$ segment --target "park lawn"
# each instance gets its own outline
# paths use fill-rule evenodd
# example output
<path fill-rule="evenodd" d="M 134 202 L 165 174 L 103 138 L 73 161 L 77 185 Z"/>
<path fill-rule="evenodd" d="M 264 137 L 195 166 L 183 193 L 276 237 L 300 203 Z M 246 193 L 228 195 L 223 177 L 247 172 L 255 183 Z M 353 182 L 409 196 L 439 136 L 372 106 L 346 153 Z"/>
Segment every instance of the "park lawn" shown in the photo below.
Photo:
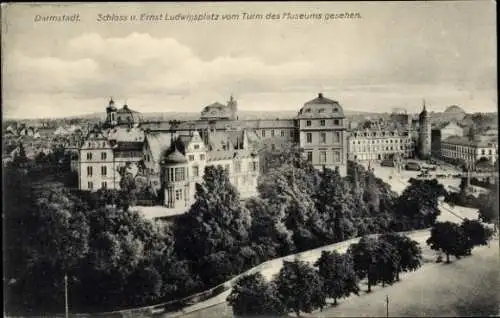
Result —
<path fill-rule="evenodd" d="M 472 251 L 472 255 L 458 260 L 451 256 L 452 264 L 427 262 L 418 271 L 402 275 L 402 280 L 394 285 L 383 287 L 377 285 L 370 294 L 365 293 L 366 287 L 362 284 L 363 292 L 359 296 L 352 296 L 347 299 L 340 301 L 338 306 L 326 309 L 322 312 L 317 311 L 311 314 L 304 314 L 304 316 L 315 317 L 381 317 L 386 316 L 386 296 L 389 296 L 389 316 L 419 317 L 426 316 L 493 316 L 499 315 L 500 285 L 499 276 L 500 272 L 498 240 L 494 239 L 489 247 L 477 247 Z M 428 248 L 423 246 L 425 260 L 429 260 L 433 252 Z"/>

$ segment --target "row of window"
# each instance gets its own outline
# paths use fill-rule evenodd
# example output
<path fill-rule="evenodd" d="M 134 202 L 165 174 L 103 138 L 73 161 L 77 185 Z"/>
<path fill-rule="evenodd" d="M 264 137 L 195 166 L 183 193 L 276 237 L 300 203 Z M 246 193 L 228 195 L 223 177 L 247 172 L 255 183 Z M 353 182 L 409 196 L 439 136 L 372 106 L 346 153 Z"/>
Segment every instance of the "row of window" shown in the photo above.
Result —
<path fill-rule="evenodd" d="M 270 134 L 271 137 L 275 137 L 275 129 L 271 129 Z M 279 130 L 280 134 L 281 137 L 285 137 L 285 130 Z M 262 130 L 261 133 L 262 137 L 266 137 L 266 130 Z M 292 130 L 290 130 L 289 135 L 290 137 L 294 137 L 294 131 Z"/>
<path fill-rule="evenodd" d="M 92 181 L 89 181 L 88 184 L 88 189 L 92 190 L 93 188 L 94 190 L 94 185 Z M 101 188 L 103 189 L 107 189 L 107 183 L 108 182 L 104 181 L 102 182 L 101 183 Z"/>
<path fill-rule="evenodd" d="M 89 177 L 93 176 L 93 168 L 92 166 L 88 166 L 87 169 L 87 176 Z M 107 166 L 101 166 L 101 174 L 102 176 L 106 176 L 107 174 Z"/>
<path fill-rule="evenodd" d="M 325 151 L 319 151 L 319 163 L 322 164 L 322 163 L 325 164 L 327 163 L 327 152 Z M 340 162 L 341 160 L 341 156 L 340 151 L 336 151 L 332 154 L 334 154 L 334 159 L 333 157 L 334 162 Z M 310 162 L 314 161 L 313 160 L 313 152 L 309 151 L 307 153 L 306 151 L 307 160 Z"/>
<path fill-rule="evenodd" d="M 195 155 L 189 155 L 188 158 L 189 161 L 194 161 L 195 159 Z M 200 154 L 200 159 L 201 161 L 205 160 L 205 154 Z"/>
<path fill-rule="evenodd" d="M 172 182 L 185 181 L 189 176 L 189 170 L 183 167 L 177 167 L 175 168 L 170 168 L 166 170 L 166 180 Z M 234 165 L 234 173 L 241 173 L 241 162 L 236 161 Z M 258 172 L 258 161 L 251 161 L 251 172 Z M 192 170 L 193 177 L 199 177 L 199 166 L 192 166 L 191 170 Z M 225 164 L 224 168 L 228 171 L 230 171 L 230 164 Z"/>
<path fill-rule="evenodd" d="M 87 160 L 92 160 L 93 158 L 93 153 L 91 152 L 87 152 L 86 157 Z M 107 158 L 107 153 L 105 152 L 101 152 L 101 160 L 106 160 Z"/>
<path fill-rule="evenodd" d="M 106 141 L 101 142 L 95 141 L 90 141 L 87 143 L 88 147 L 95 148 L 103 147 L 104 149 L 106 146 Z"/>
<path fill-rule="evenodd" d="M 360 137 L 365 136 L 363 137 L 373 136 L 371 137 L 382 136 L 394 136 L 398 135 L 394 132 L 383 132 L 379 133 L 375 132 L 369 133 L 366 132 L 362 133 L 354 133 L 353 135 L 355 138 L 359 136 Z"/>
<path fill-rule="evenodd" d="M 441 149 L 445 149 L 459 152 L 464 153 L 468 153 L 472 154 L 476 153 L 476 148 L 463 146 L 455 145 L 443 144 Z M 482 154 L 480 155 L 486 155 L 487 152 L 489 155 L 492 155 L 494 150 L 490 149 L 487 151 L 485 150 L 487 149 L 481 149 L 480 153 Z M 497 152 L 494 154 L 498 154 L 498 149 L 494 152 Z"/>
<path fill-rule="evenodd" d="M 327 143 L 327 137 L 326 133 L 322 132 L 321 131 L 319 142 L 322 143 Z M 339 143 L 340 142 L 341 136 L 340 132 L 335 132 L 334 137 L 334 141 L 335 143 Z M 312 133 L 306 133 L 306 143 L 312 143 Z"/>
<path fill-rule="evenodd" d="M 391 151 L 399 149 L 396 147 L 398 146 L 386 146 L 385 148 L 382 146 L 377 146 L 369 147 L 363 146 L 365 147 L 354 147 L 350 148 L 350 151 L 355 152 L 361 152 L 380 151 Z M 400 145 L 399 150 L 410 150 L 414 147 Z"/>
<path fill-rule="evenodd" d="M 389 139 L 391 140 L 386 139 L 385 141 L 386 145 L 388 143 L 410 143 L 413 141 L 410 139 Z M 384 141 L 382 140 L 359 140 L 358 139 L 357 144 L 364 144 L 366 143 L 371 144 L 375 144 L 384 143 Z M 353 139 L 352 144 L 356 144 L 356 141 L 354 140 Z"/>
<path fill-rule="evenodd" d="M 325 127 L 326 125 L 326 121 L 325 119 L 321 119 L 320 121 L 319 119 L 319 125 Z M 312 121 L 311 120 L 307 120 L 306 122 L 306 126 L 309 127 L 313 126 L 312 125 Z M 334 125 L 338 125 L 340 124 L 340 120 L 336 119 L 334 119 L 333 122 Z"/>

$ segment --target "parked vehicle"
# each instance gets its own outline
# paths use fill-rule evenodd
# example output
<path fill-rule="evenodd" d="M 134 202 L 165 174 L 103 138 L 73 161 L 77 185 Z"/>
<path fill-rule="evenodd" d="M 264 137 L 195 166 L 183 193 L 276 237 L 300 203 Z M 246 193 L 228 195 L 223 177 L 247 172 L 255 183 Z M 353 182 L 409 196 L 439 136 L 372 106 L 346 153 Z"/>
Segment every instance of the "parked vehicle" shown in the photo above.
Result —
<path fill-rule="evenodd" d="M 395 163 L 394 160 L 390 159 L 386 159 L 381 162 L 381 166 L 386 167 L 395 167 Z"/>
<path fill-rule="evenodd" d="M 421 169 L 421 165 L 416 162 L 409 162 L 405 165 L 405 169 L 409 171 L 420 171 Z"/>

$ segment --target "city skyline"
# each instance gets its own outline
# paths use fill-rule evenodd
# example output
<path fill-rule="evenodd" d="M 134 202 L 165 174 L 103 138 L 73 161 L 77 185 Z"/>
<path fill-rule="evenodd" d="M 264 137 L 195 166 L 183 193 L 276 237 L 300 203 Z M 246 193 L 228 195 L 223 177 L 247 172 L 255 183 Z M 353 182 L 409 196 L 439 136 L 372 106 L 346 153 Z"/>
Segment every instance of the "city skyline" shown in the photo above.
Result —
<path fill-rule="evenodd" d="M 100 5 L 9 5 L 4 7 L 3 20 L 7 28 L 3 37 L 4 64 L 3 115 L 8 118 L 68 117 L 103 112 L 109 96 L 113 96 L 118 104 L 128 103 L 132 109 L 142 112 L 198 112 L 205 106 L 217 101 L 225 103 L 232 93 L 237 98 L 240 111 L 297 111 L 303 104 L 321 92 L 328 98 L 338 100 L 345 110 L 388 113 L 394 108 L 405 108 L 410 113 L 420 112 L 424 98 L 429 111 L 441 112 L 451 105 L 457 105 L 469 112 L 497 112 L 496 55 L 496 18 L 492 1 L 477 2 L 353 3 L 315 3 L 311 6 L 297 3 L 256 3 L 156 4 L 147 6 L 122 4 Z M 233 13 L 295 12 L 300 13 L 359 12 L 361 19 L 327 21 L 272 21 L 240 20 L 236 22 L 158 22 L 128 23 L 95 21 L 99 14 L 165 14 L 202 12 Z M 34 16 L 78 13 L 82 21 L 73 23 L 35 22 Z"/>

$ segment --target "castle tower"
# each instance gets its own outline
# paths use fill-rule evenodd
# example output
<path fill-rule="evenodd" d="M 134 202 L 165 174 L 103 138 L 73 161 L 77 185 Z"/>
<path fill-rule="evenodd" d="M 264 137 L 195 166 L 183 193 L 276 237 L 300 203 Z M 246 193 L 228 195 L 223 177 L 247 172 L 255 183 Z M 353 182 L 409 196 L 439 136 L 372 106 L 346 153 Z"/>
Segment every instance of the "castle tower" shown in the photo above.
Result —
<path fill-rule="evenodd" d="M 115 106 L 114 101 L 112 97 L 110 97 L 109 103 L 107 109 L 106 107 L 106 112 L 107 116 L 106 117 L 105 126 L 109 127 L 113 127 L 117 125 L 117 109 Z"/>
<path fill-rule="evenodd" d="M 231 114 L 231 120 L 238 120 L 238 113 L 237 106 L 237 102 L 234 98 L 233 95 L 231 95 L 227 105 L 229 107 Z"/>
<path fill-rule="evenodd" d="M 419 139 L 418 143 L 419 147 L 419 157 L 424 160 L 430 158 L 431 154 L 431 124 L 429 115 L 426 109 L 425 100 L 423 102 L 423 109 L 419 116 Z"/>

